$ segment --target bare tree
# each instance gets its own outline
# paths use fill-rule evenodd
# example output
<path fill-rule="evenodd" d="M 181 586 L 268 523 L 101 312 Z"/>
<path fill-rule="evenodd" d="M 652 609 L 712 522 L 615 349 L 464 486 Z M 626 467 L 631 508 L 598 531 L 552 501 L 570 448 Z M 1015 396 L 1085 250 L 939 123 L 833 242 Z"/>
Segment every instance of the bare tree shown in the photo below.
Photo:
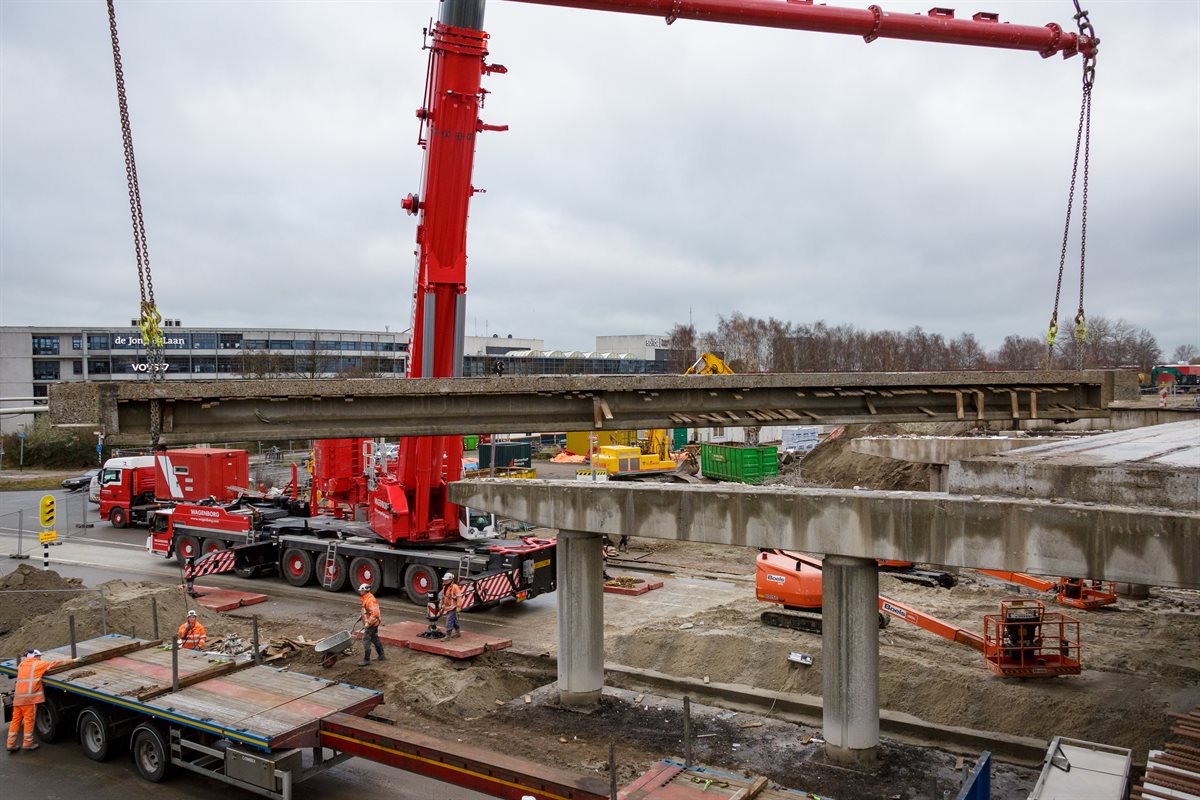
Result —
<path fill-rule="evenodd" d="M 320 340 L 314 337 L 311 347 L 296 352 L 295 361 L 295 373 L 298 377 L 310 379 L 320 378 L 332 371 L 334 360 L 328 353 L 320 348 Z"/>
<path fill-rule="evenodd" d="M 696 345 L 696 331 L 693 325 L 676 324 L 668 334 L 667 355 L 667 374 L 682 374 L 694 363 L 698 356 Z"/>
<path fill-rule="evenodd" d="M 293 365 L 288 356 L 268 350 L 243 351 L 242 358 L 243 363 L 242 370 L 244 377 L 260 379 L 283 377 L 292 371 Z"/>
<path fill-rule="evenodd" d="M 1184 344 L 1176 347 L 1172 354 L 1172 363 L 1188 363 L 1190 364 L 1200 363 L 1200 350 L 1194 344 Z"/>

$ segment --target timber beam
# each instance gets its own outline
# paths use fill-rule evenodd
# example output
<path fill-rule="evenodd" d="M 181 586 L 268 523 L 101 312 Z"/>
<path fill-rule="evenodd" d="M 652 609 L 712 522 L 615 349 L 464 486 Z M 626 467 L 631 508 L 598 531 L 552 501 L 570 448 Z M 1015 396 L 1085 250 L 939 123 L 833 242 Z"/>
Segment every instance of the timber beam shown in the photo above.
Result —
<path fill-rule="evenodd" d="M 1137 398 L 1136 373 L 1101 370 L 1093 371 L 782 374 L 691 376 L 624 375 L 610 376 L 522 376 L 460 379 L 278 379 L 142 382 L 88 382 L 57 384 L 50 388 L 51 423 L 103 431 L 112 445 L 147 443 L 153 406 L 161 413 L 161 442 L 166 445 L 214 441 L 536 432 L 653 428 L 965 421 L 1012 422 L 1027 420 L 1067 421 L 1107 417 L 1109 402 Z"/>

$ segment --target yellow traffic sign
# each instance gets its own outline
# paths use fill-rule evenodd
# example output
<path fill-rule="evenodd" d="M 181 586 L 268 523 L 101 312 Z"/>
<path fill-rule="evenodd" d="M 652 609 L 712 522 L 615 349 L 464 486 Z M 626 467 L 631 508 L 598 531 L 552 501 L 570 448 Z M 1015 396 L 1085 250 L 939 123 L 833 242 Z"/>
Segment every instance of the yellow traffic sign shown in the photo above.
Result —
<path fill-rule="evenodd" d="M 57 537 L 57 532 L 54 530 L 50 530 L 39 533 L 39 543 L 44 544 L 51 542 L 56 541 Z"/>
<path fill-rule="evenodd" d="M 51 495 L 44 495 L 40 502 L 39 513 L 39 520 L 42 527 L 48 529 L 53 528 L 55 523 L 56 513 L 56 503 L 55 498 Z"/>

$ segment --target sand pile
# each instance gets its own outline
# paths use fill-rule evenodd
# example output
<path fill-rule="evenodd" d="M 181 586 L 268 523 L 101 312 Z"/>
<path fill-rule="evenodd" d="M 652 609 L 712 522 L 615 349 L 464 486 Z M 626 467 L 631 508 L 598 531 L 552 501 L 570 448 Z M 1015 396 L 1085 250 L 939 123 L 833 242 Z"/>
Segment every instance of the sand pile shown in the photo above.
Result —
<path fill-rule="evenodd" d="M 75 591 L 83 587 L 81 580 L 64 578 L 54 571 L 42 570 L 27 564 L 21 564 L 13 571 L 0 577 L 0 639 L 27 619 L 51 612 L 76 595 Z"/>
<path fill-rule="evenodd" d="M 919 491 L 928 490 L 931 466 L 922 464 L 915 464 L 855 453 L 850 444 L 853 439 L 872 436 L 961 435 L 971 428 L 970 424 L 948 423 L 933 425 L 911 424 L 882 424 L 849 425 L 838 438 L 824 442 L 799 462 L 795 462 L 772 483 L 796 486 L 825 486 L 839 488 L 851 488 L 858 486 L 869 489 Z"/>
<path fill-rule="evenodd" d="M 36 614 L 22 613 L 13 619 L 12 630 L 0 636 L 0 652 L 13 653 L 33 647 L 44 650 L 70 644 L 69 617 L 74 615 L 77 641 L 104 635 L 104 631 L 148 638 L 153 634 L 152 600 L 157 604 L 160 638 L 172 637 L 189 610 L 196 610 L 210 638 L 228 633 L 247 636 L 249 626 L 198 606 L 179 589 L 154 583 L 113 580 L 105 583 L 95 589 L 76 594 L 64 594 L 49 611 L 39 607 Z"/>

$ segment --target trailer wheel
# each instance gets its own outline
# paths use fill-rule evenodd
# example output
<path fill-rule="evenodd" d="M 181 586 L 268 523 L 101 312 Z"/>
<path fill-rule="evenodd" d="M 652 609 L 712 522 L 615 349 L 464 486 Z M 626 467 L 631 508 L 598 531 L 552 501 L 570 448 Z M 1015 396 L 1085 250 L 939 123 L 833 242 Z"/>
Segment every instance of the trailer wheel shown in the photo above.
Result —
<path fill-rule="evenodd" d="M 336 553 L 331 561 L 327 553 L 319 556 L 317 560 L 317 573 L 322 587 L 331 592 L 338 592 L 344 589 L 348 581 L 348 567 L 346 557 Z"/>
<path fill-rule="evenodd" d="M 350 576 L 356 589 L 361 584 L 368 584 L 372 593 L 378 592 L 382 586 L 382 571 L 381 566 L 377 560 L 365 557 L 355 557 L 350 564 Z"/>
<path fill-rule="evenodd" d="M 281 563 L 281 571 L 284 577 L 293 586 L 304 586 L 312 580 L 314 571 L 313 559 L 312 554 L 307 551 L 296 548 L 289 548 L 284 553 Z"/>
<path fill-rule="evenodd" d="M 145 780 L 155 783 L 161 782 L 168 776 L 171 766 L 168 749 L 164 735 L 158 727 L 149 723 L 143 723 L 134 730 L 131 739 L 131 748 L 133 761 L 138 772 Z"/>
<path fill-rule="evenodd" d="M 59 741 L 70 727 L 72 714 L 65 710 L 60 700 L 47 694 L 46 701 L 38 705 L 35 720 L 35 726 L 39 740 L 45 743 L 51 743 Z"/>
<path fill-rule="evenodd" d="M 112 746 L 109 723 L 106 715 L 99 709 L 94 706 L 89 706 L 80 712 L 77 724 L 78 735 L 82 750 L 86 756 L 92 760 L 99 762 L 107 760 L 111 754 Z"/>
<path fill-rule="evenodd" d="M 405 591 L 408 598 L 412 603 L 422 606 L 426 604 L 428 594 L 432 593 L 436 594 L 440 588 L 440 580 L 436 571 L 427 565 L 413 564 L 406 569 L 405 576 Z"/>
<path fill-rule="evenodd" d="M 201 554 L 206 555 L 215 551 L 228 549 L 229 545 L 221 539 L 208 538 L 203 540 L 200 545 Z"/>
<path fill-rule="evenodd" d="M 247 579 L 252 579 L 258 577 L 260 573 L 260 566 L 251 566 L 247 567 L 236 567 L 234 570 L 235 575 L 240 578 Z"/>
<path fill-rule="evenodd" d="M 122 508 L 118 507 L 112 509 L 110 513 L 109 520 L 111 524 L 114 528 L 122 529 L 128 526 L 128 513 Z"/>
<path fill-rule="evenodd" d="M 184 535 L 177 538 L 175 546 L 176 558 L 180 565 L 186 565 L 189 558 L 198 558 L 201 554 L 200 543 L 196 537 Z"/>

